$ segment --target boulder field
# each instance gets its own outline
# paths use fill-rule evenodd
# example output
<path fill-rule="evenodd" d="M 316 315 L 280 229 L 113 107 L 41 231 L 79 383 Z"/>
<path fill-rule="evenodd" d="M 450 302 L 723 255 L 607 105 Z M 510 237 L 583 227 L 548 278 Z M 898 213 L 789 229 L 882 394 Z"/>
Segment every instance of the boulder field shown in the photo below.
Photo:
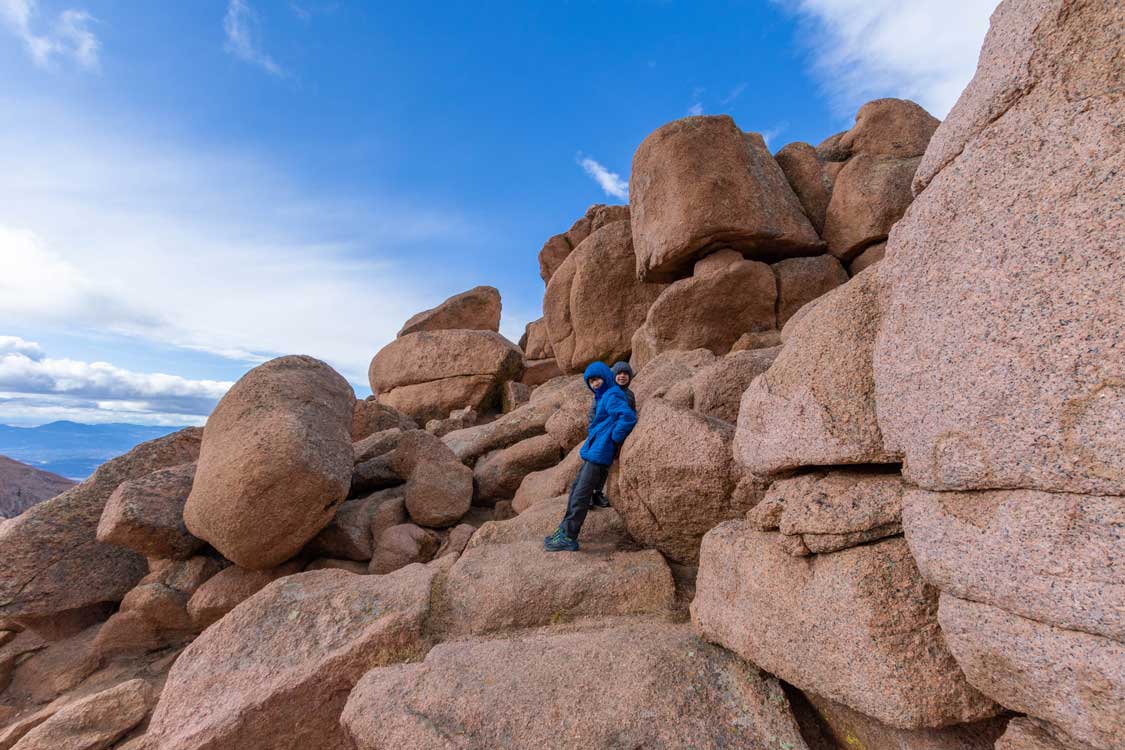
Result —
<path fill-rule="evenodd" d="M 324 361 L 286 355 L 249 370 L 222 399 L 206 424 L 151 441 L 103 465 L 88 479 L 0 524 L 0 750 L 350 750 L 403 749 L 1120 750 L 1125 729 L 1125 294 L 1120 195 L 1125 194 L 1122 53 L 1125 5 L 1077 0 L 1003 0 L 994 13 L 975 76 L 943 123 L 909 100 L 879 99 L 860 107 L 852 127 L 817 144 L 791 143 L 774 153 L 727 115 L 688 117 L 657 128 L 635 150 L 628 206 L 595 205 L 538 252 L 544 307 L 517 344 L 500 335 L 500 291 L 480 285 L 412 316 L 371 361 L 366 400 Z M 544 553 L 579 467 L 591 395 L 578 373 L 594 360 L 631 360 L 639 418 L 607 479 L 610 508 L 590 511 L 578 552 Z"/>

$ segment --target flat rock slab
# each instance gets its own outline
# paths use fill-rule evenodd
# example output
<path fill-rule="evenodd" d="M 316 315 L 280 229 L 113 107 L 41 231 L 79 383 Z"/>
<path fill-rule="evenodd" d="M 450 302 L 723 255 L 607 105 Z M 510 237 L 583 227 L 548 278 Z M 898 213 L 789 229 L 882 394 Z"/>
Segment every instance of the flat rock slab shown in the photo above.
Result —
<path fill-rule="evenodd" d="M 959 598 L 985 603 L 1042 623 L 1125 641 L 1125 498 L 1051 493 L 1028 490 L 968 492 L 933 492 L 918 490 L 906 494 L 903 518 L 907 539 L 924 578 L 941 590 Z"/>
<path fill-rule="evenodd" d="M 546 750 L 571 750 L 575 748 L 660 748 L 664 750 L 701 750 L 742 747 L 807 750 L 778 682 L 726 651 L 699 641 L 686 625 L 638 624 L 609 629 L 554 635 L 537 631 L 508 640 L 464 641 L 436 646 L 422 663 L 377 669 L 367 674 L 350 696 L 341 721 L 359 750 L 383 748 L 542 748 Z"/>
<path fill-rule="evenodd" d="M 469 550 L 479 546 L 541 541 L 557 529 L 566 511 L 568 500 L 566 494 L 538 502 L 514 518 L 503 521 L 485 522 L 469 542 Z M 614 508 L 591 510 L 584 523 L 581 536 L 581 544 L 584 550 L 611 550 L 636 548 L 636 544 L 629 536 L 622 518 Z"/>
<path fill-rule="evenodd" d="M 155 471 L 142 477 L 124 482 L 111 495 L 102 514 L 97 531 L 98 541 L 127 548 L 151 558 L 172 559 L 187 559 L 205 543 L 189 533 L 183 520 L 183 509 L 191 489 L 196 468 L 194 463 Z"/>
<path fill-rule="evenodd" d="M 1009 722 L 1006 732 L 996 741 L 995 750 L 1092 750 L 1090 746 L 1068 737 L 1058 729 L 1044 722 L 1028 717 L 1016 717 Z"/>
<path fill-rule="evenodd" d="M 799 688 L 833 699 L 891 726 L 905 729 L 934 728 L 991 717 L 1001 709 L 970 685 L 943 644 L 936 617 L 937 591 L 924 583 L 901 537 L 827 554 L 798 559 L 783 551 L 778 534 L 754 531 L 746 521 L 730 521 L 715 528 L 704 537 L 695 598 L 691 606 L 692 620 L 703 637 L 726 647 Z"/>
<path fill-rule="evenodd" d="M 399 337 L 420 331 L 449 330 L 481 330 L 498 331 L 502 311 L 501 295 L 496 288 L 489 286 L 478 286 L 472 289 L 450 297 L 436 307 L 416 314 L 408 320 L 398 334 Z"/>
<path fill-rule="evenodd" d="M 467 549 L 449 571 L 441 592 L 441 621 L 450 635 L 482 634 L 586 618 L 640 614 L 666 614 L 671 609 L 674 598 L 674 585 L 671 573 L 662 556 L 655 550 L 627 552 L 574 552 L 548 553 L 543 550 L 543 539 L 497 545 L 484 544 Z"/>
<path fill-rule="evenodd" d="M 430 646 L 422 628 L 429 612 L 430 592 L 434 571 L 418 564 L 386 576 L 355 575 L 341 570 L 323 570 L 286 577 L 266 587 L 209 628 L 181 654 L 171 671 L 147 732 L 151 750 L 217 750 L 231 748 L 283 750 L 337 750 L 347 747 L 337 721 L 348 693 L 364 673 L 377 666 L 420 658 Z"/>
<path fill-rule="evenodd" d="M 13 746 L 13 750 L 100 750 L 111 747 L 117 740 L 143 721 L 155 701 L 154 691 L 144 679 L 133 679 L 108 689 L 67 704 L 26 734 Z"/>
<path fill-rule="evenodd" d="M 990 605 L 967 601 L 942 593 L 939 616 L 945 640 L 971 684 L 1010 709 L 1044 719 L 1076 739 L 1100 750 L 1115 750 L 1121 747 L 1121 739 L 1125 734 L 1125 644 L 1115 640 L 1052 626 L 1014 615 Z"/>

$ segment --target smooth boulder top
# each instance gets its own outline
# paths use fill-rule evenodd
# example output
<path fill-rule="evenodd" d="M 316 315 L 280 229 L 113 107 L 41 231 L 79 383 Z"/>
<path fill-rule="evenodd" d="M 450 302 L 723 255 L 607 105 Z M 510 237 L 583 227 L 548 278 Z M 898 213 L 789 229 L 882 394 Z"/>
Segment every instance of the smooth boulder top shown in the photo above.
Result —
<path fill-rule="evenodd" d="M 478 286 L 465 292 L 452 296 L 434 308 L 417 313 L 408 320 L 398 334 L 399 337 L 420 331 L 459 329 L 486 330 L 495 332 L 499 330 L 502 306 L 500 293 L 496 288 L 489 286 Z"/>
<path fill-rule="evenodd" d="M 436 646 L 423 662 L 374 670 L 366 675 L 350 696 L 340 721 L 358 750 L 385 748 L 541 748 L 545 750 L 571 750 L 575 748 L 660 748 L 664 750 L 715 750 L 738 747 L 766 747 L 762 738 L 770 738 L 770 747 L 807 750 L 779 682 L 725 651 L 698 640 L 686 625 L 651 623 L 559 634 L 535 632 L 510 640 L 466 641 Z"/>
<path fill-rule="evenodd" d="M 369 367 L 370 386 L 375 393 L 382 393 L 399 387 L 424 383 L 456 376 L 487 375 L 499 378 L 505 373 L 517 371 L 523 355 L 518 347 L 496 332 L 479 330 L 442 330 L 438 331 L 421 331 L 401 336 L 387 345 L 376 354 Z"/>
<path fill-rule="evenodd" d="M 823 244 L 804 213 L 800 202 L 759 134 L 743 133 L 729 116 L 691 116 L 662 126 L 646 137 L 634 154 L 630 183 L 631 223 L 634 237 L 637 276 L 650 281 L 670 281 L 687 274 L 694 262 L 711 248 L 724 245 L 737 249 L 750 258 L 770 260 L 822 252 Z"/>
<path fill-rule="evenodd" d="M 292 557 L 330 521 L 350 490 L 353 466 L 352 425 L 355 396 L 348 382 L 325 363 L 307 356 L 285 356 L 260 365 L 243 376 L 221 400 L 207 422 L 193 486 L 184 509 L 184 520 L 191 534 L 207 541 L 230 560 L 245 568 L 269 569 Z"/>

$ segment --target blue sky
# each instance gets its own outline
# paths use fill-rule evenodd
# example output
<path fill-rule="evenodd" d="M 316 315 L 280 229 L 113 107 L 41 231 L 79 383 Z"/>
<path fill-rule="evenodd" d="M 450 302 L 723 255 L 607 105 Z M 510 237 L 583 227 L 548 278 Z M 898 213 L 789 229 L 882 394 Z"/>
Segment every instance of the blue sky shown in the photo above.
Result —
<path fill-rule="evenodd" d="M 320 0 L 217 0 L 186 3 L 94 0 L 0 0 L 0 423 L 28 425 L 66 418 L 87 422 L 200 423 L 223 391 L 253 364 L 283 353 L 307 353 L 328 360 L 366 394 L 366 363 L 411 314 L 475 284 L 493 284 L 503 292 L 505 334 L 516 339 L 527 321 L 539 317 L 542 291 L 536 255 L 547 236 L 566 229 L 592 202 L 624 202 L 632 151 L 653 128 L 690 113 L 730 113 L 743 129 L 763 132 L 774 150 L 793 140 L 816 142 L 848 126 L 859 103 L 882 95 L 914 98 L 941 118 L 971 76 L 991 8 L 988 0 L 881 0 L 351 3 Z"/>

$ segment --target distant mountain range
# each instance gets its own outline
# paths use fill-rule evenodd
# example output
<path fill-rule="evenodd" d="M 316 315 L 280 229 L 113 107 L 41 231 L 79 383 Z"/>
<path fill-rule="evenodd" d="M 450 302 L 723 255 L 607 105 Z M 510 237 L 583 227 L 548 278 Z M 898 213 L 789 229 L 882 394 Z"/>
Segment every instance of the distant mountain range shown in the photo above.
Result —
<path fill-rule="evenodd" d="M 40 470 L 50 472 L 77 481 L 87 478 L 101 463 L 127 452 L 140 443 L 172 433 L 183 428 L 116 423 L 91 425 L 65 421 L 58 421 L 31 428 L 0 425 L 0 454 L 30 465 Z"/>
<path fill-rule="evenodd" d="M 65 491 L 74 485 L 73 481 L 52 473 L 39 470 L 33 467 L 0 455 L 0 517 L 15 517 L 31 506 Z"/>

